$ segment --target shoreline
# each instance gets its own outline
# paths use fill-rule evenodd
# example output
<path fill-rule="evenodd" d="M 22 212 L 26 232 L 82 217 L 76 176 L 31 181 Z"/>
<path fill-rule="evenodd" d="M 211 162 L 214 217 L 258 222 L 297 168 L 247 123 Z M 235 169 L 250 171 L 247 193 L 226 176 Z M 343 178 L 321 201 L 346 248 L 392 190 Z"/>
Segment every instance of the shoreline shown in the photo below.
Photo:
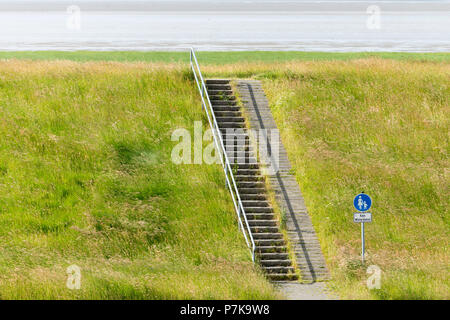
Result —
<path fill-rule="evenodd" d="M 329 60 L 344 61 L 368 58 L 377 58 L 399 60 L 419 61 L 450 62 L 450 52 L 417 53 L 409 52 L 335 52 L 313 51 L 199 51 L 198 54 L 204 64 L 210 64 L 235 63 L 242 62 L 261 62 L 265 63 L 299 61 L 331 61 Z M 9 59 L 46 60 L 69 60 L 82 62 L 91 61 L 148 62 L 185 63 L 189 62 L 189 56 L 187 48 L 180 51 L 92 51 L 88 50 L 72 51 L 0 51 L 0 60 Z"/>

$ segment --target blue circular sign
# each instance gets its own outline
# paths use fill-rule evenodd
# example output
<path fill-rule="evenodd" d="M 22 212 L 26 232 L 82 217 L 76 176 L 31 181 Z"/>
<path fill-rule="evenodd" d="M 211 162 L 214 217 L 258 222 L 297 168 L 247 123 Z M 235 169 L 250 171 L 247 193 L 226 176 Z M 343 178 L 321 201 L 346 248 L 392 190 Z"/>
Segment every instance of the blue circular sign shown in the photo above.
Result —
<path fill-rule="evenodd" d="M 354 206 L 358 211 L 363 212 L 364 212 L 370 209 L 372 202 L 371 198 L 366 194 L 362 193 L 360 194 L 359 194 L 355 197 L 353 202 Z"/>

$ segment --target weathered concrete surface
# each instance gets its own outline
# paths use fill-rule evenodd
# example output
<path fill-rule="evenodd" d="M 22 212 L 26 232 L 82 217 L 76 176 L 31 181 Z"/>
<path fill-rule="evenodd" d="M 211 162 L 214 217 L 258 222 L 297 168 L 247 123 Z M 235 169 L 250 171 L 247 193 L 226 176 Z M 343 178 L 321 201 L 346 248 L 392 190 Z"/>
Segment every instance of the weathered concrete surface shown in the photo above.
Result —
<path fill-rule="evenodd" d="M 280 232 L 279 223 L 274 214 L 273 208 L 267 198 L 265 183 L 260 171 L 255 152 L 251 144 L 243 115 L 241 111 L 242 107 L 237 105 L 236 98 L 227 79 L 208 79 L 206 82 L 208 93 L 219 129 L 222 131 L 222 135 L 229 161 L 233 164 L 235 170 L 234 177 L 237 184 L 237 190 L 242 200 L 243 211 L 249 227 L 248 234 L 253 236 L 255 243 L 255 256 L 267 278 L 274 281 L 298 280 L 298 275 L 295 271 L 291 258 L 287 252 L 287 248 L 285 240 Z M 241 138 L 235 140 L 236 135 Z M 252 163 L 251 169 L 247 166 Z M 242 141 L 237 144 L 237 140 Z"/>
<path fill-rule="evenodd" d="M 286 299 L 291 300 L 336 300 L 339 298 L 327 287 L 326 283 L 322 282 L 308 283 L 308 284 L 296 282 L 279 282 L 274 285 L 280 290 Z"/>
<path fill-rule="evenodd" d="M 265 132 L 266 136 L 270 142 L 267 148 L 269 156 L 264 158 L 264 151 L 261 156 L 260 163 L 266 163 L 267 170 L 265 170 L 270 186 L 274 190 L 277 203 L 285 215 L 286 227 L 290 245 L 294 252 L 296 263 L 300 271 L 302 283 L 311 283 L 328 279 L 329 275 L 321 249 L 301 192 L 295 177 L 291 172 L 291 166 L 280 137 L 276 135 L 278 131 L 270 109 L 269 104 L 259 81 L 246 80 L 237 82 L 237 86 L 251 129 Z M 303 288 L 307 291 L 322 286 L 322 284 L 317 284 L 311 287 L 293 284 L 284 286 L 288 293 L 296 288 Z M 271 135 L 275 131 L 275 136 Z"/>

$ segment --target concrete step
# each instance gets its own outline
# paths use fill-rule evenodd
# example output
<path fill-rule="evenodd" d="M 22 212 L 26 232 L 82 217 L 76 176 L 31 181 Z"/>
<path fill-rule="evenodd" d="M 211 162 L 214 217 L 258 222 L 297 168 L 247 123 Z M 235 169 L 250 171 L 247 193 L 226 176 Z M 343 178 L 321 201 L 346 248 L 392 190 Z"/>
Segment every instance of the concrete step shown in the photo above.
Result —
<path fill-rule="evenodd" d="M 254 241 L 256 246 L 284 246 L 285 244 L 285 240 L 283 239 L 255 239 Z"/>
<path fill-rule="evenodd" d="M 241 146 L 243 147 L 246 146 L 251 146 L 251 143 L 248 136 L 241 135 L 240 137 L 234 137 L 231 135 L 222 134 L 222 140 L 224 144 L 224 146 L 226 146 L 230 148 Z"/>
<path fill-rule="evenodd" d="M 215 111 L 214 113 L 216 117 L 242 117 L 242 113 L 239 111 Z"/>
<path fill-rule="evenodd" d="M 243 128 L 221 128 L 219 127 L 220 132 L 223 141 L 227 141 L 231 144 L 235 143 L 233 144 L 237 145 L 250 144 L 250 138 L 246 132 L 245 132 L 238 134 L 231 132 L 227 132 L 227 130 L 240 130 Z"/>
<path fill-rule="evenodd" d="M 218 122 L 219 127 L 220 129 L 227 128 L 243 128 L 245 127 L 245 123 L 243 122 Z"/>
<path fill-rule="evenodd" d="M 234 159 L 249 158 L 247 159 L 255 158 L 254 152 L 252 151 L 245 150 L 242 150 L 238 151 L 226 151 L 230 161 L 232 160 L 230 159 Z"/>
<path fill-rule="evenodd" d="M 229 158 L 229 159 L 231 163 L 239 166 L 247 164 L 254 164 L 258 165 L 258 162 L 256 158 L 254 157 L 239 157 L 239 155 L 236 157 Z"/>
<path fill-rule="evenodd" d="M 224 145 L 226 150 L 232 152 L 230 151 L 238 152 L 242 152 L 246 151 L 255 153 L 254 152 L 253 148 L 250 144 L 234 145 L 231 142 L 228 146 L 224 140 Z"/>
<path fill-rule="evenodd" d="M 210 101 L 213 106 L 216 105 L 222 105 L 220 106 L 224 105 L 233 106 L 237 104 L 237 102 L 233 100 L 211 100 L 210 98 Z"/>
<path fill-rule="evenodd" d="M 291 281 L 298 280 L 298 276 L 295 274 L 277 274 L 273 273 L 275 274 L 266 274 L 266 277 L 272 281 Z"/>
<path fill-rule="evenodd" d="M 225 146 L 225 150 L 228 152 L 234 152 L 237 154 L 244 154 L 245 151 L 245 154 L 249 153 L 254 154 L 255 152 L 251 146 L 249 145 L 244 145 L 240 146 L 229 144 L 231 145 L 227 145 L 224 141 L 223 145 Z M 246 175 L 252 175 L 252 173 L 248 174 Z"/>
<path fill-rule="evenodd" d="M 272 259 L 268 260 L 260 260 L 260 264 L 264 267 L 269 266 L 292 266 L 292 264 L 290 260 L 288 259 L 280 259 L 278 260 Z"/>
<path fill-rule="evenodd" d="M 279 231 L 279 227 L 277 226 L 250 226 L 250 231 L 251 229 L 252 233 L 274 233 Z"/>
<path fill-rule="evenodd" d="M 209 84 L 229 84 L 230 80 L 228 79 L 207 79 L 206 82 L 207 86 Z"/>
<path fill-rule="evenodd" d="M 214 100 L 231 101 L 237 100 L 235 99 L 237 98 L 233 95 L 230 95 L 210 94 L 208 92 L 208 95 L 211 101 Z"/>
<path fill-rule="evenodd" d="M 269 253 L 258 253 L 258 257 L 263 261 L 272 260 L 282 260 L 289 259 L 289 254 L 285 252 L 271 252 Z"/>
<path fill-rule="evenodd" d="M 265 183 L 263 182 L 243 181 L 241 181 L 238 183 L 238 187 L 247 188 L 263 188 L 265 187 Z"/>
<path fill-rule="evenodd" d="M 234 137 L 238 138 L 244 136 L 248 136 L 248 129 L 246 128 L 238 128 L 234 129 L 220 128 L 221 133 L 224 134 L 229 135 L 227 136 L 235 138 Z"/>
<path fill-rule="evenodd" d="M 259 164 L 257 163 L 242 163 L 237 165 L 237 169 L 257 169 L 259 168 Z"/>
<path fill-rule="evenodd" d="M 252 150 L 247 150 L 243 149 L 244 147 L 243 148 L 232 150 L 227 150 L 226 152 L 229 157 L 238 158 L 255 158 L 255 152 Z M 234 175 L 238 175 L 236 171 L 232 171 L 236 174 Z M 225 147 L 226 149 L 228 147 L 226 145 Z M 237 166 L 236 169 L 237 170 L 238 170 Z M 228 149 L 232 149 L 230 148 L 228 148 Z M 251 175 L 246 175 L 249 176 Z"/>
<path fill-rule="evenodd" d="M 253 200 L 266 201 L 267 199 L 266 195 L 264 194 L 240 194 L 240 196 L 242 201 Z"/>
<path fill-rule="evenodd" d="M 253 234 L 253 238 L 256 239 L 283 239 L 283 235 L 280 233 L 255 233 L 257 234 Z"/>
<path fill-rule="evenodd" d="M 210 89 L 211 90 L 231 90 L 231 86 L 228 84 L 206 84 L 206 86 L 209 94 Z"/>
<path fill-rule="evenodd" d="M 260 175 L 260 170 L 258 169 L 238 169 L 236 173 L 238 175 Z"/>
<path fill-rule="evenodd" d="M 250 228 L 251 227 L 256 227 L 269 226 L 276 227 L 278 228 L 276 220 L 265 220 L 251 219 L 253 220 L 248 220 Z"/>
<path fill-rule="evenodd" d="M 245 181 L 250 182 L 264 181 L 264 177 L 263 176 L 253 175 L 235 175 L 235 177 L 236 181 L 245 182 Z M 239 155 L 239 152 L 238 153 Z"/>
<path fill-rule="evenodd" d="M 233 145 L 229 140 L 222 140 L 224 144 L 225 148 L 227 152 L 241 152 L 242 154 L 246 153 L 255 153 L 252 146 L 250 146 L 250 144 Z"/>
<path fill-rule="evenodd" d="M 248 134 L 245 133 L 237 135 L 236 134 L 228 133 L 228 135 L 225 131 L 225 133 L 221 132 L 223 141 L 227 141 L 231 145 L 249 145 L 250 143 L 250 139 L 248 135 Z"/>
<path fill-rule="evenodd" d="M 248 139 L 249 137 L 248 130 L 244 127 L 242 128 L 234 128 L 236 129 L 228 128 L 219 128 L 219 130 L 222 135 L 227 137 L 231 139 Z"/>
<path fill-rule="evenodd" d="M 227 135 L 235 137 L 233 136 L 239 137 L 243 135 L 247 135 L 248 137 L 248 129 L 246 128 L 241 128 L 237 129 L 220 129 L 223 135 L 224 134 L 226 133 Z M 246 122 L 244 121 L 239 121 L 242 122 Z M 232 108 L 232 107 L 233 106 L 229 107 Z M 241 117 L 240 117 L 240 118 L 244 119 Z M 234 121 L 229 121 L 232 122 Z"/>
<path fill-rule="evenodd" d="M 269 267 L 264 267 L 263 270 L 267 273 L 283 274 L 290 273 L 294 273 L 295 271 L 295 269 L 291 266 L 267 266 Z"/>
<path fill-rule="evenodd" d="M 257 163 L 256 158 L 251 155 L 246 157 L 245 158 L 241 157 L 239 153 L 238 153 L 234 155 L 228 155 L 228 158 L 231 164 L 238 165 L 246 163 Z"/>
<path fill-rule="evenodd" d="M 252 220 L 273 220 L 275 217 L 273 213 L 246 213 L 246 216 L 249 221 Z"/>
<path fill-rule="evenodd" d="M 241 196 L 242 203 L 244 207 L 268 207 L 270 206 L 268 201 L 264 200 L 243 200 Z"/>
<path fill-rule="evenodd" d="M 233 91 L 231 90 L 208 90 L 208 95 L 233 95 Z"/>
<path fill-rule="evenodd" d="M 229 139 L 226 137 L 222 137 L 222 141 L 223 141 L 225 147 L 230 148 L 231 150 L 234 148 L 241 147 L 241 149 L 245 147 L 250 147 L 251 145 L 249 140 L 247 139 L 238 139 L 240 140 L 233 139 Z"/>
<path fill-rule="evenodd" d="M 245 120 L 244 118 L 239 116 L 237 117 L 220 117 L 216 116 L 216 120 L 218 123 L 227 122 L 236 122 L 241 123 L 245 122 Z"/>
<path fill-rule="evenodd" d="M 234 130 L 243 130 L 245 131 L 239 132 L 233 132 L 233 129 L 234 128 L 219 128 L 219 130 L 221 134 L 223 139 L 229 140 L 232 141 L 236 141 L 236 143 L 242 143 L 242 142 L 250 139 L 250 137 L 247 132 L 242 128 L 235 128 Z"/>
<path fill-rule="evenodd" d="M 239 106 L 221 105 L 213 105 L 212 107 L 214 112 L 219 111 L 240 111 L 240 107 Z"/>
<path fill-rule="evenodd" d="M 271 207 L 244 207 L 246 213 L 273 213 L 273 208 Z"/>
<path fill-rule="evenodd" d="M 228 146 L 228 148 L 225 144 L 226 149 L 228 149 L 227 152 L 226 150 L 227 155 L 232 156 L 235 158 L 255 158 L 255 153 L 253 150 L 247 149 L 243 149 L 246 147 L 238 148 L 240 149 L 236 148 L 234 149 Z M 246 176 L 250 176 L 252 175 L 248 175 Z"/>
<path fill-rule="evenodd" d="M 222 140 L 225 148 L 227 152 L 241 152 L 243 155 L 243 152 L 247 153 L 252 152 L 250 153 L 254 153 L 253 147 L 249 144 L 241 143 L 243 144 L 234 144 L 229 140 Z"/>
<path fill-rule="evenodd" d="M 270 246 L 258 246 L 254 249 L 258 252 L 262 253 L 277 252 L 285 252 L 287 251 L 287 247 L 286 246 L 272 245 Z"/>
<path fill-rule="evenodd" d="M 263 194 L 267 191 L 266 190 L 265 188 L 247 188 L 241 187 L 243 188 L 239 188 L 239 191 L 240 195 L 245 194 Z M 242 166 L 242 163 L 241 165 L 238 166 Z"/>
<path fill-rule="evenodd" d="M 247 147 L 251 146 L 253 150 L 253 144 L 251 143 L 248 135 L 244 134 L 237 136 L 230 134 L 225 134 L 221 133 L 221 137 L 224 144 L 225 145 L 231 149 L 238 147 Z"/>
<path fill-rule="evenodd" d="M 241 127 L 243 128 L 234 128 L 236 129 L 230 128 L 219 128 L 220 131 L 222 135 L 230 139 L 248 139 L 249 137 L 247 130 L 245 127 Z"/>
<path fill-rule="evenodd" d="M 229 157 L 230 163 L 238 166 L 246 164 L 258 164 L 258 163 L 255 157 L 241 157 L 237 156 L 235 157 Z"/>

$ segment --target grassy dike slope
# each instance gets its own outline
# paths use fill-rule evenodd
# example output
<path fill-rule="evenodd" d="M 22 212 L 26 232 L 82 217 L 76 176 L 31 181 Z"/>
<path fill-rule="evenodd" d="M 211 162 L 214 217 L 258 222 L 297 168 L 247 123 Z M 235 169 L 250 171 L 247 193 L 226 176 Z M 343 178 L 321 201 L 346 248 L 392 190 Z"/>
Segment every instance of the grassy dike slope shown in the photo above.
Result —
<path fill-rule="evenodd" d="M 399 62 L 391 60 L 365 59 L 346 62 L 294 63 L 267 68 L 254 67 L 252 76 L 262 80 L 283 140 L 327 258 L 333 279 L 331 283 L 343 298 L 420 299 L 450 299 L 450 254 L 449 256 L 450 218 L 447 206 L 449 197 L 449 167 L 450 63 Z M 352 222 L 352 198 L 362 190 L 372 196 L 374 223 L 366 224 L 367 254 L 367 266 L 360 264 L 360 225 Z M 373 264 L 382 268 L 381 288 L 369 291 L 366 287 L 366 267 Z"/>
<path fill-rule="evenodd" d="M 192 130 L 194 121 L 203 119 L 197 90 L 188 78 L 186 66 L 139 63 L 95 62 L 80 63 L 65 61 L 11 61 L 0 61 L 0 218 L 0 299 L 7 299 L 115 299 L 224 298 L 249 299 L 277 297 L 272 288 L 251 262 L 247 248 L 237 228 L 230 198 L 224 186 L 223 173 L 218 165 L 174 165 L 169 156 L 174 145 L 170 138 L 173 130 L 182 127 Z M 74 263 L 82 269 L 81 290 L 69 290 L 66 286 L 66 268 Z"/>
<path fill-rule="evenodd" d="M 326 252 L 336 285 L 346 298 L 416 299 L 450 299 L 450 287 L 449 256 L 450 218 L 447 206 L 449 195 L 449 167 L 450 64 L 414 63 L 400 62 L 372 59 L 339 64 L 335 63 L 295 66 L 290 73 L 265 83 L 272 108 L 314 222 Z M 368 263 L 362 267 L 359 261 L 360 237 L 359 224 L 352 223 L 352 198 L 362 190 L 372 196 L 374 222 L 366 225 Z M 365 286 L 367 265 L 376 264 L 382 269 L 381 289 L 368 291 Z"/>
<path fill-rule="evenodd" d="M 295 174 L 302 190 L 332 274 L 331 284 L 342 298 L 363 299 L 450 299 L 450 253 L 449 255 L 450 217 L 447 205 L 449 194 L 449 167 L 450 64 L 446 62 L 412 62 L 370 58 L 350 61 L 318 62 L 293 62 L 267 65 L 262 63 L 203 68 L 210 75 L 229 77 L 252 77 L 262 81 Z M 353 196 L 362 191 L 372 195 L 374 223 L 366 224 L 367 263 L 364 267 L 360 261 L 360 225 L 352 222 Z M 370 275 L 366 273 L 367 267 L 374 264 L 381 268 L 381 288 L 368 291 L 366 282 Z"/>

